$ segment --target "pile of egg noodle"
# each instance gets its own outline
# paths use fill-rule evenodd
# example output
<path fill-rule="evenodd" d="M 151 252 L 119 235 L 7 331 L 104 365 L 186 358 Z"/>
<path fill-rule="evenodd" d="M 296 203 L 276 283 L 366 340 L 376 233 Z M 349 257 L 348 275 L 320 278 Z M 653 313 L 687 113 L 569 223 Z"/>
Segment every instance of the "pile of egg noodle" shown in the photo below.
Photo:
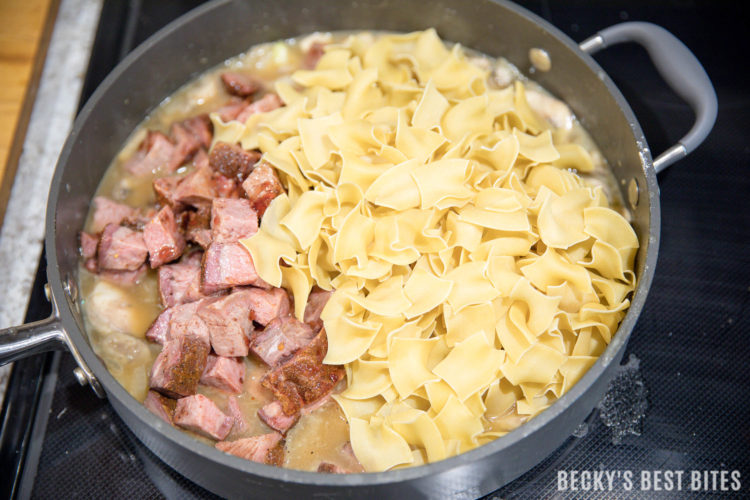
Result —
<path fill-rule="evenodd" d="M 574 143 L 555 143 L 550 126 L 529 108 L 522 82 L 502 90 L 490 87 L 487 71 L 468 61 L 458 45 L 448 49 L 433 30 L 408 34 L 374 36 L 361 33 L 329 46 L 314 70 L 300 70 L 276 82 L 275 89 L 286 106 L 270 112 L 252 115 L 246 122 L 223 122 L 214 115 L 215 139 L 262 150 L 263 160 L 277 169 L 288 192 L 271 202 L 257 234 L 242 242 L 251 254 L 260 277 L 274 286 L 282 286 L 293 292 L 296 317 L 301 318 L 312 286 L 335 291 L 322 314 L 330 346 L 324 362 L 346 366 L 347 388 L 334 397 L 349 421 L 352 449 L 367 472 L 440 460 L 487 443 L 510 430 L 492 423 L 512 414 L 517 425 L 543 410 L 575 384 L 605 349 L 629 305 L 628 295 L 635 287 L 633 264 L 639 240 L 625 218 L 610 208 L 604 191 L 574 173 L 593 170 L 590 153 Z"/>

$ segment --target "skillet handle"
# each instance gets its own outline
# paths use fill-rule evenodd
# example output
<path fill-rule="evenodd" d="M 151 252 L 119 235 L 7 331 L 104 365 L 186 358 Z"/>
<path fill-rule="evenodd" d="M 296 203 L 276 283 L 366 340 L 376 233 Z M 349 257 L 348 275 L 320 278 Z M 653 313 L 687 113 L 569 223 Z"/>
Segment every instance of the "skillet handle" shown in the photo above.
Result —
<path fill-rule="evenodd" d="M 0 366 L 33 355 L 54 350 L 66 350 L 66 344 L 65 335 L 58 318 L 54 315 L 43 320 L 15 327 L 0 330 Z"/>
<path fill-rule="evenodd" d="M 716 94 L 712 84 L 702 65 L 691 51 L 677 38 L 667 30 L 654 24 L 643 22 L 629 22 L 615 25 L 600 31 L 580 44 L 581 50 L 592 55 L 600 50 L 619 43 L 632 42 L 638 43 L 646 49 L 653 63 L 666 83 L 691 106 L 695 114 L 695 121 L 689 132 L 677 143 L 658 156 L 653 163 L 657 173 L 663 170 L 676 161 L 686 156 L 701 144 L 712 129 L 716 119 L 718 106 Z"/>

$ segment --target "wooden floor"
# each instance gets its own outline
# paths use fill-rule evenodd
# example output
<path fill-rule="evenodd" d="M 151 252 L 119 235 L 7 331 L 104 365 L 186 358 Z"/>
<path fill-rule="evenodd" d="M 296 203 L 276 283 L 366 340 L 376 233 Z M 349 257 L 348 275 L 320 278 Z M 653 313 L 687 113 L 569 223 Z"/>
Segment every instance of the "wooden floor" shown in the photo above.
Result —
<path fill-rule="evenodd" d="M 20 154 L 46 52 L 60 0 L 0 0 L 0 226 L 3 219 Z"/>

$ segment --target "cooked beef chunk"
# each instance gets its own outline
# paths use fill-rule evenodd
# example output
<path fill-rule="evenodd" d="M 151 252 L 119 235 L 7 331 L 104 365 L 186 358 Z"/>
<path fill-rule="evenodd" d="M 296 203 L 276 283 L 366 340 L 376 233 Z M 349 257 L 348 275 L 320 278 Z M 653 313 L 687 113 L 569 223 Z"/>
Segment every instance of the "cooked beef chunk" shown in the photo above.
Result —
<path fill-rule="evenodd" d="M 98 263 L 96 258 L 94 257 L 90 257 L 92 258 L 89 258 L 84 261 L 84 265 L 85 269 L 92 273 L 98 273 Z"/>
<path fill-rule="evenodd" d="M 202 300 L 179 305 L 173 307 L 169 320 L 168 340 L 189 335 L 199 338 L 207 344 L 210 344 L 210 335 L 208 327 L 198 313 L 200 308 L 210 303 L 214 299 L 202 299 Z"/>
<path fill-rule="evenodd" d="M 274 319 L 269 323 L 263 331 L 257 333 L 254 337 L 251 344 L 251 350 L 269 366 L 274 367 L 288 358 L 295 352 L 309 343 L 316 336 L 311 328 L 306 324 L 291 316 L 287 316 Z"/>
<path fill-rule="evenodd" d="M 252 461 L 274 465 L 281 466 L 283 462 L 283 445 L 282 436 L 276 432 L 263 435 L 254 436 L 233 441 L 223 441 L 216 443 L 215 447 L 220 450 L 233 455 Z"/>
<path fill-rule="evenodd" d="M 94 208 L 91 229 L 92 233 L 100 233 L 109 224 L 119 225 L 135 216 L 137 209 L 124 204 L 119 203 L 102 196 L 98 196 L 93 199 Z"/>
<path fill-rule="evenodd" d="M 146 245 L 148 249 L 150 264 L 152 269 L 174 260 L 181 256 L 186 244 L 185 239 L 178 229 L 172 208 L 168 206 L 164 206 L 148 224 L 144 227 L 143 236 Z"/>
<path fill-rule="evenodd" d="M 201 287 L 202 293 L 209 294 L 221 290 L 237 286 L 256 284 L 261 282 L 253 263 L 252 258 L 246 248 L 241 243 L 219 243 L 213 242 L 206 251 L 203 257 L 202 267 L 203 269 Z"/>
<path fill-rule="evenodd" d="M 217 196 L 216 190 L 212 178 L 212 171 L 208 166 L 198 165 L 192 172 L 182 179 L 173 192 L 174 201 L 198 207 L 202 204 L 210 204 L 213 199 Z"/>
<path fill-rule="evenodd" d="M 323 328 L 309 344 L 298 351 L 288 360 L 269 371 L 263 379 L 263 386 L 271 390 L 281 404 L 285 415 L 293 415 L 301 410 L 303 406 L 311 404 L 330 394 L 336 385 L 344 376 L 343 366 L 324 365 L 322 361 L 327 351 L 327 337 Z"/>
<path fill-rule="evenodd" d="M 291 306 L 288 293 L 283 288 L 273 288 L 269 290 L 265 290 L 257 288 L 248 288 L 248 292 L 251 299 L 251 309 L 254 314 L 254 321 L 265 326 L 273 320 L 280 317 L 287 316 L 290 312 Z"/>
<path fill-rule="evenodd" d="M 241 358 L 233 358 L 209 354 L 207 362 L 206 368 L 200 380 L 201 384 L 208 385 L 232 393 L 241 393 L 245 375 L 245 365 Z"/>
<path fill-rule="evenodd" d="M 241 97 L 248 97 L 262 88 L 262 83 L 250 75 L 234 72 L 226 72 L 221 74 L 221 79 L 226 89 L 230 94 Z"/>
<path fill-rule="evenodd" d="M 195 394 L 201 376 L 204 371 L 210 347 L 200 338 L 190 335 L 184 335 L 168 340 L 152 366 L 150 373 L 150 388 L 155 390 L 169 397 L 177 398 Z"/>
<path fill-rule="evenodd" d="M 320 317 L 321 314 L 325 306 L 333 293 L 332 291 L 316 290 L 309 295 L 304 314 L 303 320 L 307 324 L 316 332 L 320 330 L 323 326 L 323 322 Z"/>
<path fill-rule="evenodd" d="M 240 408 L 238 400 L 235 396 L 229 396 L 227 399 L 227 410 L 229 414 L 234 420 L 233 430 L 237 432 L 241 432 L 247 429 L 247 424 Z"/>
<path fill-rule="evenodd" d="M 258 416 L 268 427 L 285 435 L 288 430 L 296 424 L 299 419 L 299 413 L 289 416 L 285 415 L 282 409 L 282 404 L 278 401 L 274 401 L 265 405 L 260 409 L 258 411 Z"/>
<path fill-rule="evenodd" d="M 217 355 L 230 357 L 247 356 L 249 352 L 249 337 L 253 329 L 252 320 L 252 314 L 249 307 L 250 300 L 246 291 L 237 291 L 225 297 L 214 300 L 210 303 L 199 308 L 198 313 L 208 326 L 211 345 Z"/>
<path fill-rule="evenodd" d="M 202 143 L 200 138 L 195 136 L 183 123 L 173 123 L 170 128 L 170 134 L 175 144 L 173 157 L 170 162 L 169 167 L 170 172 L 174 171 L 189 160 L 200 148 Z"/>
<path fill-rule="evenodd" d="M 350 472 L 343 468 L 333 463 L 326 462 L 321 462 L 316 472 L 323 473 L 329 473 L 344 474 Z"/>
<path fill-rule="evenodd" d="M 167 397 L 153 390 L 149 390 L 143 404 L 146 408 L 169 424 L 172 424 L 176 405 L 176 400 Z"/>
<path fill-rule="evenodd" d="M 199 394 L 178 399 L 174 414 L 174 423 L 179 426 L 215 440 L 223 440 L 229 433 L 233 425 L 233 419 L 225 414 L 217 407 L 215 403 L 205 396 Z"/>
<path fill-rule="evenodd" d="M 239 198 L 244 195 L 241 187 L 237 180 L 227 177 L 217 172 L 213 172 L 212 181 L 218 198 Z"/>
<path fill-rule="evenodd" d="M 268 93 L 258 100 L 248 105 L 236 116 L 235 120 L 243 123 L 252 115 L 258 113 L 269 112 L 281 107 L 283 103 L 275 93 Z"/>
<path fill-rule="evenodd" d="M 196 301 L 207 296 L 206 294 L 202 293 L 200 288 L 201 276 L 201 262 L 204 252 L 196 251 L 182 258 L 180 262 L 161 266 L 158 270 L 158 284 L 161 301 L 165 307 L 171 307 L 175 305 Z"/>
<path fill-rule="evenodd" d="M 171 316 L 173 309 L 171 308 L 167 308 L 160 313 L 148 329 L 145 335 L 146 339 L 162 345 L 169 339 L 169 325 Z"/>
<path fill-rule="evenodd" d="M 188 212 L 188 216 L 186 230 L 186 238 L 190 241 L 196 243 L 206 250 L 211 242 L 210 219 L 211 211 L 211 207 L 207 205 L 201 205 L 194 211 Z"/>
<path fill-rule="evenodd" d="M 244 199 L 235 199 L 217 198 L 213 200 L 211 215 L 211 237 L 213 242 L 223 243 L 230 242 L 235 242 L 240 239 L 248 238 L 253 235 L 258 231 L 258 218 L 256 212 L 252 209 L 248 200 Z"/>
<path fill-rule="evenodd" d="M 207 114 L 202 114 L 182 121 L 181 124 L 193 137 L 201 147 L 208 149 L 211 145 L 213 136 L 211 120 Z"/>
<path fill-rule="evenodd" d="M 182 206 L 175 200 L 174 196 L 176 188 L 182 179 L 180 177 L 170 176 L 165 177 L 160 177 L 153 180 L 153 188 L 157 198 L 157 201 L 162 205 L 168 205 L 174 208 Z"/>
<path fill-rule="evenodd" d="M 283 187 L 273 168 L 265 162 L 261 161 L 243 183 L 242 186 L 245 191 L 253 209 L 257 212 L 258 217 L 262 217 L 266 209 L 273 199 L 283 192 Z"/>
<path fill-rule="evenodd" d="M 99 269 L 115 271 L 135 271 L 144 263 L 148 255 L 148 250 L 144 241 L 143 234 L 126 227 L 108 224 L 102 233 L 98 247 L 98 261 Z"/>
<path fill-rule="evenodd" d="M 249 105 L 251 101 L 247 99 L 242 99 L 235 97 L 233 97 L 220 108 L 216 110 L 216 112 L 224 123 L 228 122 L 233 120 Z"/>
<path fill-rule="evenodd" d="M 97 252 L 97 248 L 99 240 L 98 236 L 90 234 L 85 232 L 80 232 L 80 246 L 81 254 L 84 259 L 90 259 L 95 257 Z"/>
<path fill-rule="evenodd" d="M 100 277 L 105 280 L 123 286 L 129 286 L 138 283 L 146 275 L 148 266 L 145 263 L 137 269 L 133 271 L 115 271 L 103 269 L 104 270 L 97 270 Z"/>
<path fill-rule="evenodd" d="M 161 170 L 171 172 L 180 166 L 181 163 L 174 164 L 179 160 L 176 154 L 176 150 L 174 145 L 167 136 L 160 132 L 154 131 L 148 131 L 146 137 L 140 144 L 138 149 L 127 161 L 124 166 L 127 171 L 136 176 L 143 175 Z"/>
<path fill-rule="evenodd" d="M 303 59 L 302 66 L 305 69 L 314 69 L 320 59 L 324 53 L 325 44 L 318 42 L 313 42 L 310 47 L 306 53 Z"/>
<path fill-rule="evenodd" d="M 259 151 L 247 151 L 238 145 L 221 142 L 217 142 L 213 147 L 209 156 L 209 163 L 212 168 L 227 177 L 243 180 L 250 174 L 255 164 L 260 160 L 261 154 Z"/>

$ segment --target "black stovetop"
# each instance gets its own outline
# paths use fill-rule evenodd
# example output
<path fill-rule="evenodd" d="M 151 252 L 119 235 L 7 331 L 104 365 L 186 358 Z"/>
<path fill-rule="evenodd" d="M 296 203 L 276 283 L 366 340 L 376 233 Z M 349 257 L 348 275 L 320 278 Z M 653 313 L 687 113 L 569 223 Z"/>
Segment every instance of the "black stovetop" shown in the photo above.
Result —
<path fill-rule="evenodd" d="M 675 0 L 661 2 L 580 0 L 561 2 L 545 0 L 519 2 L 579 41 L 605 27 L 628 19 L 658 23 L 679 36 L 703 63 L 715 85 L 719 100 L 719 117 L 713 132 L 699 149 L 661 175 L 662 235 L 658 266 L 649 297 L 628 346 L 629 368 L 622 370 L 608 409 L 621 414 L 646 401 L 645 418 L 625 423 L 623 437 L 605 424 L 598 409 L 593 411 L 579 431 L 542 464 L 490 496 L 494 498 L 564 498 L 601 497 L 602 492 L 558 491 L 558 471 L 588 470 L 633 471 L 637 479 L 643 470 L 740 470 L 745 497 L 750 489 L 750 346 L 750 202 L 750 97 L 745 77 L 747 9 L 740 3 Z M 56 353 L 15 363 L 0 419 L 0 495 L 4 498 L 102 498 L 204 498 L 212 495 L 171 470 L 139 443 L 105 401 L 97 399 L 89 388 L 79 386 L 71 374 L 75 364 L 68 354 Z M 617 46 L 596 57 L 630 102 L 654 151 L 665 150 L 685 133 L 693 117 L 690 109 L 658 78 L 644 51 L 634 46 Z M 129 1 L 105 2 L 83 93 L 82 103 L 121 58 L 157 29 L 201 2 L 170 0 L 154 2 Z M 45 278 L 42 259 L 26 321 L 40 319 L 50 312 L 42 291 Z M 639 492 L 637 481 L 634 491 L 615 490 L 615 496 L 652 498 L 655 492 Z M 687 497 L 686 491 L 662 495 Z"/>

